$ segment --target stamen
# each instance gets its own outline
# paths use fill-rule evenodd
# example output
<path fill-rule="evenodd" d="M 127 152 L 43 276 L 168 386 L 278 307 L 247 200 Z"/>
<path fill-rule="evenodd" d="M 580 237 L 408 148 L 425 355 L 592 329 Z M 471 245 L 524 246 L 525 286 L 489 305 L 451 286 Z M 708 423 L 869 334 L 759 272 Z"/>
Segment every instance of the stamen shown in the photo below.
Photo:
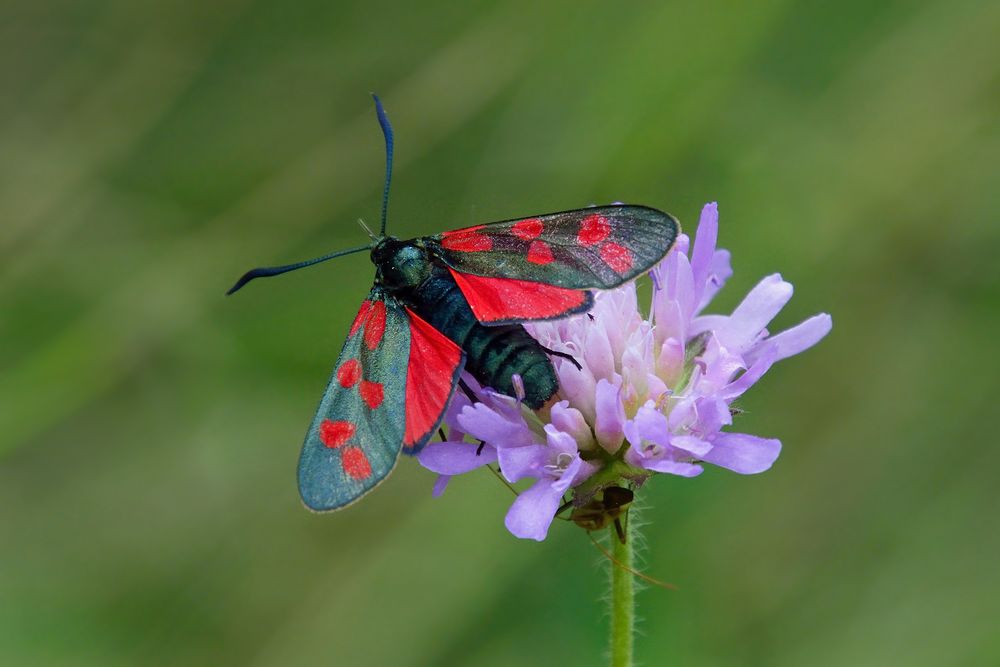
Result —
<path fill-rule="evenodd" d="M 524 384 L 522 377 L 517 373 L 511 375 L 511 380 L 513 385 L 515 396 L 518 402 L 522 403 L 526 396 Z"/>

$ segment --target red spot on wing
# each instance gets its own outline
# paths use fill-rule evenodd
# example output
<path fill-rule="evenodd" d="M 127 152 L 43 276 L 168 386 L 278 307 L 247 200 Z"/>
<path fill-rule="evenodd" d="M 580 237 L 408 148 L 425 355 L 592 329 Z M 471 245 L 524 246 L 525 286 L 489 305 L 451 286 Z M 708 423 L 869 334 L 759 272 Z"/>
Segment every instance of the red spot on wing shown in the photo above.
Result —
<path fill-rule="evenodd" d="M 342 387 L 347 388 L 351 387 L 359 381 L 361 374 L 361 366 L 357 359 L 349 359 L 338 368 L 336 376 L 339 383 Z"/>
<path fill-rule="evenodd" d="M 542 265 L 548 264 L 554 261 L 553 253 L 550 247 L 546 242 L 539 240 L 535 240 L 530 243 L 526 259 L 529 262 Z"/>
<path fill-rule="evenodd" d="M 530 218 L 518 222 L 513 225 L 511 229 L 512 234 L 526 241 L 530 241 L 538 237 L 543 232 L 543 223 L 537 218 Z"/>
<path fill-rule="evenodd" d="M 609 235 L 611 231 L 611 226 L 605 217 L 597 214 L 594 214 L 583 218 L 577 239 L 579 243 L 585 246 L 592 246 L 605 240 Z"/>
<path fill-rule="evenodd" d="M 355 335 L 367 317 L 372 307 L 372 302 L 369 300 L 365 300 L 362 304 L 351 326 L 349 334 L 351 336 Z"/>
<path fill-rule="evenodd" d="M 359 393 L 363 401 L 367 404 L 369 408 L 374 410 L 380 406 L 384 399 L 384 392 L 383 385 L 380 383 L 363 380 L 359 386 Z"/>
<path fill-rule="evenodd" d="M 441 244 L 444 249 L 463 252 L 470 252 L 487 251 L 493 248 L 493 242 L 491 238 L 478 232 L 486 225 L 480 225 L 474 227 L 442 233 L 442 237 Z"/>
<path fill-rule="evenodd" d="M 633 266 L 633 258 L 631 252 L 623 246 L 612 242 L 609 242 L 602 245 L 599 250 L 600 255 L 603 261 L 611 268 L 618 273 L 623 274 L 629 271 Z"/>
<path fill-rule="evenodd" d="M 381 340 L 385 330 L 386 324 L 386 308 L 384 302 L 380 301 L 375 301 L 372 306 L 370 314 L 365 324 L 364 341 L 369 350 L 374 350 L 378 345 Z"/>
<path fill-rule="evenodd" d="M 407 308 L 411 338 L 406 380 L 405 401 L 405 431 L 403 441 L 403 447 L 412 448 L 423 440 L 439 423 L 455 385 L 462 358 L 461 348 L 447 337 Z"/>
<path fill-rule="evenodd" d="M 348 447 L 343 450 L 341 454 L 341 463 L 346 474 L 356 480 L 362 480 L 368 478 L 371 474 L 372 470 L 369 460 L 362 449 L 355 447 Z"/>
<path fill-rule="evenodd" d="M 356 430 L 355 426 L 351 422 L 343 421 L 335 421 L 326 419 L 320 424 L 319 435 L 321 440 L 326 447 L 333 449 L 339 448 L 355 435 Z"/>
<path fill-rule="evenodd" d="M 533 320 L 553 318 L 571 313 L 588 302 L 588 293 L 583 290 L 564 288 L 543 283 L 507 278 L 490 278 L 463 273 L 450 269 L 451 273 L 478 320 L 485 323 L 518 320 Z"/>

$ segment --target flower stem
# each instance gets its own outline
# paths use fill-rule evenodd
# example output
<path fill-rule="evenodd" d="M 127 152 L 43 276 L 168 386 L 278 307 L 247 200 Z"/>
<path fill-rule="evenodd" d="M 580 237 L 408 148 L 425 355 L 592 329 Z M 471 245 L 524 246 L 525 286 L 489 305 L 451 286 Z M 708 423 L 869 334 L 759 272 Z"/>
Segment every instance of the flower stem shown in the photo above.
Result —
<path fill-rule="evenodd" d="M 623 544 L 613 523 L 610 527 L 609 537 L 612 545 L 612 554 L 617 563 L 611 563 L 611 667 L 633 667 L 634 616 L 634 579 L 630 570 L 634 569 L 632 542 L 634 527 L 630 527 Z"/>

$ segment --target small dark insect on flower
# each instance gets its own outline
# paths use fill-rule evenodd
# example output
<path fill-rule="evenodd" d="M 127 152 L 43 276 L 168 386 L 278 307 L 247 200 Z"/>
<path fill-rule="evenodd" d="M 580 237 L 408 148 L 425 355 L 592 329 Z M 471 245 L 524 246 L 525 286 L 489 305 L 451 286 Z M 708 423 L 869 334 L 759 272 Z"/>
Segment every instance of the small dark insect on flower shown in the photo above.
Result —
<path fill-rule="evenodd" d="M 599 497 L 594 498 L 584 505 L 573 508 L 570 517 L 572 521 L 585 530 L 592 531 L 603 529 L 613 522 L 620 541 L 625 544 L 626 538 L 627 512 L 634 499 L 634 492 L 629 489 L 616 486 L 611 486 L 603 489 Z M 626 517 L 626 522 L 622 521 L 622 517 Z"/>

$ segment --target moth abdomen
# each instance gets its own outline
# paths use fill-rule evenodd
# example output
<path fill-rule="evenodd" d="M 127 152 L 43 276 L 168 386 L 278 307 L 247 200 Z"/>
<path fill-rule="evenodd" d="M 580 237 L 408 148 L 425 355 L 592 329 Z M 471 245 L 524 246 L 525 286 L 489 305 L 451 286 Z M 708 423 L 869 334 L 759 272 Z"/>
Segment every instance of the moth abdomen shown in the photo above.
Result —
<path fill-rule="evenodd" d="M 407 295 L 415 312 L 466 351 L 466 370 L 483 385 L 510 396 L 516 395 L 511 377 L 515 374 L 522 376 L 525 390 L 525 404 L 535 409 L 539 408 L 555 394 L 558 384 L 553 366 L 539 343 L 519 324 L 485 326 L 478 321 L 457 284 L 446 272 L 438 271 Z"/>

